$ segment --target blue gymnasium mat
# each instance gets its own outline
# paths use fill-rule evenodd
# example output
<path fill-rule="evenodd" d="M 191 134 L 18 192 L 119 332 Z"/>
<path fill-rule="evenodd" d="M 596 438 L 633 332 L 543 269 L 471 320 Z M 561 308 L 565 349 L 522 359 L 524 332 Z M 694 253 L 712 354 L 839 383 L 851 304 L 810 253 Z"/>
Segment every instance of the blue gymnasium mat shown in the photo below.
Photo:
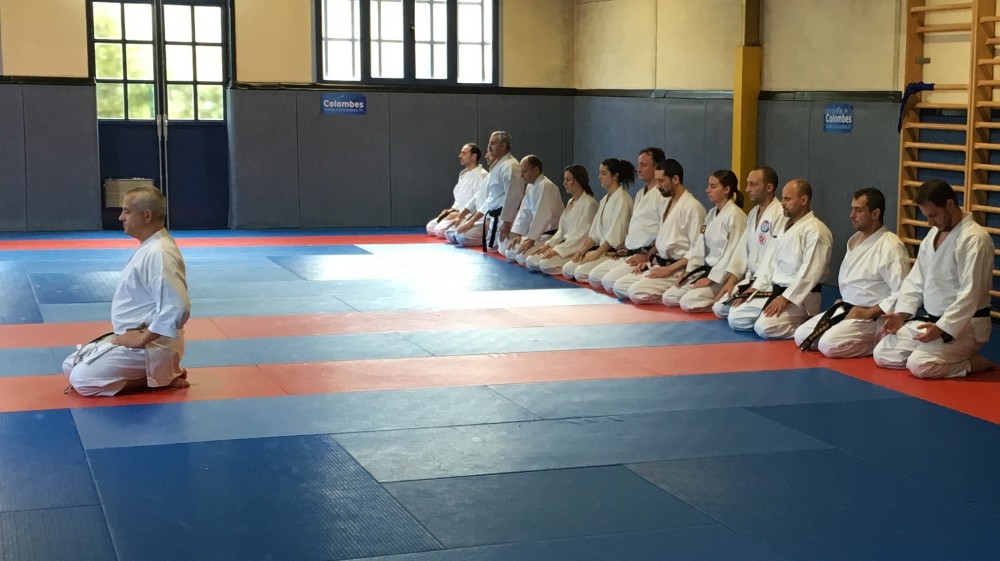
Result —
<path fill-rule="evenodd" d="M 0 513 L 0 561 L 118 561 L 109 533 L 103 510 L 99 505 L 85 507 L 48 509 Z"/>
<path fill-rule="evenodd" d="M 121 561 L 170 561 L 185 560 L 268 561 L 280 559 L 326 561 L 440 549 L 440 545 L 376 482 L 328 436 L 303 436 L 96 450 L 89 452 L 93 471 Z"/>
<path fill-rule="evenodd" d="M 197 318 L 325 313 L 343 313 L 357 311 L 335 297 L 282 297 L 255 300 L 251 299 L 192 299 L 191 317 Z M 42 319 L 48 322 L 110 321 L 110 302 L 93 303 L 61 304 L 44 304 L 39 307 Z"/>
<path fill-rule="evenodd" d="M 639 561 L 662 561 L 666 559 L 689 561 L 781 561 L 783 559 L 724 527 L 716 525 L 623 534 L 616 534 L 446 550 L 389 557 L 370 558 L 362 561 L 603 561 L 616 560 Z"/>
<path fill-rule="evenodd" d="M 42 315 L 26 276 L 23 282 L 0 287 L 1 294 L 0 299 L 0 324 L 14 324 L 37 323 L 42 322 Z"/>
<path fill-rule="evenodd" d="M 465 387 L 371 392 L 359 392 L 298 396 L 75 409 L 72 413 L 84 447 L 89 449 L 294 435 L 393 430 L 423 427 L 514 422 L 536 420 L 536 416 L 484 387 Z"/>
<path fill-rule="evenodd" d="M 119 272 L 98 271 L 96 272 L 35 273 L 29 275 L 38 304 L 78 303 L 111 302 L 120 277 Z"/>
<path fill-rule="evenodd" d="M 742 373 L 577 381 L 489 386 L 495 391 L 545 419 L 625 414 L 695 409 L 887 399 L 905 396 L 824 368 Z"/>
<path fill-rule="evenodd" d="M 786 558 L 816 561 L 839 561 L 855 559 L 904 559 L 912 561 L 993 559 L 1000 548 L 1000 520 L 966 503 L 940 493 L 924 485 L 886 471 L 841 450 L 814 450 L 662 462 L 632 466 L 633 470 L 724 525 Z M 875 434 L 878 426 L 858 421 L 856 425 Z M 953 471 L 936 473 L 947 479 Z"/>
<path fill-rule="evenodd" d="M 234 339 L 196 340 L 187 342 L 184 363 L 188 367 L 229 366 L 393 358 L 403 358 L 545 351 L 737 342 L 743 338 L 732 330 L 715 333 L 700 328 L 701 324 L 715 322 L 683 322 L 678 323 L 516 328 L 392 333 L 373 333 Z M 72 351 L 71 346 L 27 349 L 0 349 L 0 375 L 16 375 L 49 374 L 60 371 L 50 369 L 56 355 L 60 357 L 56 365 Z M 3 365 L 7 357 L 13 357 L 12 365 Z M 52 349 L 48 356 L 43 352 Z"/>
<path fill-rule="evenodd" d="M 71 351 L 61 347 L 56 348 L 42 347 L 22 348 L 0 349 L 0 378 L 5 377 L 45 375 L 58 374 L 62 372 L 61 364 Z"/>
<path fill-rule="evenodd" d="M 85 455 L 72 418 L 68 409 L 0 414 L 0 512 L 95 505 L 99 503 Z M 0 545 L 4 542 L 0 533 Z"/>
<path fill-rule="evenodd" d="M 823 448 L 829 446 L 743 409 L 713 409 L 708 410 L 658 413 L 604 417 L 376 432 L 338 435 L 337 440 L 377 479 L 384 482 L 595 466 L 685 458 Z"/>
<path fill-rule="evenodd" d="M 401 334 L 404 338 L 436 356 L 590 349 L 724 343 L 745 341 L 745 335 L 729 330 L 713 330 L 705 328 L 720 322 L 714 320 L 709 321 L 544 327 L 533 327 L 474 330 L 452 330 L 409 332 Z"/>
<path fill-rule="evenodd" d="M 519 541 L 530 541 L 580 536 L 712 525 L 714 521 L 622 466 L 605 467 L 401 482 L 386 485 L 386 489 L 446 548 L 465 547 Z"/>
<path fill-rule="evenodd" d="M 566 288 L 456 292 L 427 290 L 414 295 L 408 294 L 398 295 L 358 294 L 337 296 L 342 302 L 361 312 L 381 311 L 442 310 L 503 308 L 607 304 L 620 304 L 614 297 L 562 283 Z"/>
<path fill-rule="evenodd" d="M 880 402 L 833 403 L 824 405 L 763 407 L 752 409 L 756 413 L 838 447 L 895 474 L 923 484 L 960 499 L 975 501 L 1000 499 L 1000 480 L 995 475 L 1000 462 L 1000 426 L 962 413 L 916 399 L 905 399 Z"/>

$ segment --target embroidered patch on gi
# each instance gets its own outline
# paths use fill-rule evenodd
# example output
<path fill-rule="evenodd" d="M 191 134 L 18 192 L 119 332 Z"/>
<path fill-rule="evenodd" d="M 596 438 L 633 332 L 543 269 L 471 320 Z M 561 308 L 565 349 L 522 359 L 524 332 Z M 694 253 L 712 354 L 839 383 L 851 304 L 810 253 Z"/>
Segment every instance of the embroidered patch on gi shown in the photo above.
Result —
<path fill-rule="evenodd" d="M 770 224 L 768 220 L 764 220 L 761 224 L 760 228 L 760 232 L 765 233 L 767 233 L 770 229 Z"/>
<path fill-rule="evenodd" d="M 706 226 L 703 224 L 700 229 L 700 233 L 703 234 L 705 233 Z"/>
<path fill-rule="evenodd" d="M 760 234 L 758 240 L 760 245 L 765 245 L 767 242 L 767 236 L 764 234 Z"/>

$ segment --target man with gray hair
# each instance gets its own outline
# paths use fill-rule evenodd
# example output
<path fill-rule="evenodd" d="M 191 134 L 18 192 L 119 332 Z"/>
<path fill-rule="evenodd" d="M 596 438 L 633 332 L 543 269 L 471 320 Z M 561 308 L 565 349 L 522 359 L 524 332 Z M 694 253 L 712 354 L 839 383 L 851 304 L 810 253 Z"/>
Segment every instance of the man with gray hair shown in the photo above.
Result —
<path fill-rule="evenodd" d="M 149 185 L 129 190 L 124 197 L 120 217 L 125 233 L 139 241 L 140 245 L 122 271 L 111 305 L 112 332 L 80 347 L 64 361 L 63 368 L 73 390 L 83 396 L 113 396 L 128 387 L 187 387 L 186 372 L 180 365 L 184 350 L 183 328 L 190 314 L 190 308 L 184 260 L 174 240 L 165 229 L 166 202 L 159 190 Z"/>
<path fill-rule="evenodd" d="M 467 246 L 482 244 L 484 251 L 497 251 L 498 242 L 505 240 L 514 222 L 525 191 L 525 186 L 520 174 L 519 162 L 511 153 L 511 135 L 503 131 L 495 131 L 490 137 L 487 152 L 491 165 L 485 184 L 476 200 L 476 213 L 445 234 L 452 243 Z M 473 235 L 478 231 L 475 227 L 480 219 L 483 226 L 480 236 Z"/>

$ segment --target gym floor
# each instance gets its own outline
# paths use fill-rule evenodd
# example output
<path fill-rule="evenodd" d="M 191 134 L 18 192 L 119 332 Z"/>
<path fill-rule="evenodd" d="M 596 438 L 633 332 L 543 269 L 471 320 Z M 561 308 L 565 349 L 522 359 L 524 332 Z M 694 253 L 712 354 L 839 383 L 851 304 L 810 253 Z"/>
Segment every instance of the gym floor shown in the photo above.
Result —
<path fill-rule="evenodd" d="M 923 381 L 876 367 L 870 359 L 832 360 L 734 331 L 713 316 L 624 304 L 586 287 L 526 271 L 475 250 L 450 247 L 413 230 L 183 232 L 175 234 L 186 259 L 192 307 L 185 360 L 192 386 L 93 399 L 64 394 L 60 364 L 75 346 L 109 330 L 110 301 L 121 269 L 137 244 L 119 233 L 1 235 L 0 243 L 0 561 L 302 560 L 387 559 L 401 561 L 722 560 L 989 559 L 1000 551 L 1000 372 L 963 380 Z M 983 351 L 997 362 L 997 344 Z"/>

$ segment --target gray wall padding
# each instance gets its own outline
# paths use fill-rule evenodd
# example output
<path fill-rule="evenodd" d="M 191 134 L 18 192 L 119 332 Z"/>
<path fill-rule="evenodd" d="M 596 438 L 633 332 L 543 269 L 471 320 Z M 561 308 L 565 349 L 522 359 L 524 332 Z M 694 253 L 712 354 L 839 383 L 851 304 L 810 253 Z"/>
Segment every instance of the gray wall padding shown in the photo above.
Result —
<path fill-rule="evenodd" d="M 0 136 L 0 202 L 0 231 L 25 231 L 27 227 L 27 210 L 24 138 L 24 120 L 22 96 L 22 85 L 0 85 L 0 123 L 3 123 L 3 132 Z"/>
<path fill-rule="evenodd" d="M 367 92 L 367 115 L 321 115 L 321 92 L 306 91 L 297 93 L 300 214 L 302 227 L 384 226 L 391 224 L 390 198 L 389 94 Z"/>
<path fill-rule="evenodd" d="M 544 174 L 557 185 L 561 185 L 562 168 L 571 163 L 571 155 L 564 152 L 567 137 L 571 137 L 572 124 L 565 122 L 564 99 L 560 96 L 514 95 L 510 96 L 490 95 L 478 95 L 478 127 L 481 146 L 485 148 L 491 133 L 497 130 L 504 130 L 512 135 L 512 154 L 519 159 L 529 154 L 537 155 L 542 160 Z"/>
<path fill-rule="evenodd" d="M 708 174 L 717 169 L 729 167 L 731 159 L 731 131 L 732 105 L 730 100 L 705 100 L 644 98 L 578 97 L 575 104 L 576 123 L 574 149 L 577 162 L 586 166 L 591 175 L 596 194 L 604 195 L 595 178 L 600 161 L 610 157 L 629 159 L 634 164 L 639 150 L 648 146 L 660 146 L 668 157 L 678 160 L 685 169 L 685 184 L 700 201 L 708 202 L 704 192 Z M 637 186 L 630 190 L 635 193 Z"/>
<path fill-rule="evenodd" d="M 101 187 L 100 183 L 95 90 L 91 87 L 34 85 L 24 85 L 23 90 L 27 209 L 27 229 L 34 231 L 79 230 L 99 229 L 101 225 Z"/>
<path fill-rule="evenodd" d="M 849 208 L 853 193 L 863 187 L 878 187 L 886 196 L 886 224 L 895 231 L 898 197 L 899 137 L 895 127 L 898 116 L 898 105 L 892 103 L 854 102 L 854 124 L 852 132 L 844 134 L 822 132 L 826 102 L 765 101 L 760 103 L 760 124 L 759 161 L 775 168 L 782 184 L 794 177 L 803 177 L 809 180 L 814 189 L 813 208 L 817 216 L 827 224 L 834 236 L 834 252 L 831 261 L 831 275 L 826 284 L 836 285 L 839 266 L 845 254 L 847 241 L 853 233 L 849 218 Z"/>
<path fill-rule="evenodd" d="M 462 168 L 457 158 L 462 145 L 470 142 L 478 144 L 485 153 L 486 143 L 478 133 L 476 120 L 477 100 L 475 95 L 394 94 L 389 97 L 390 122 L 389 127 L 391 207 L 391 223 L 395 225 L 413 225 L 425 223 L 442 209 L 451 206 L 453 199 L 452 191 Z"/>
<path fill-rule="evenodd" d="M 298 150 L 296 104 L 296 92 L 283 91 L 230 90 L 229 94 L 230 114 L 228 123 L 230 139 L 230 228 L 296 228 L 300 226 Z"/>

